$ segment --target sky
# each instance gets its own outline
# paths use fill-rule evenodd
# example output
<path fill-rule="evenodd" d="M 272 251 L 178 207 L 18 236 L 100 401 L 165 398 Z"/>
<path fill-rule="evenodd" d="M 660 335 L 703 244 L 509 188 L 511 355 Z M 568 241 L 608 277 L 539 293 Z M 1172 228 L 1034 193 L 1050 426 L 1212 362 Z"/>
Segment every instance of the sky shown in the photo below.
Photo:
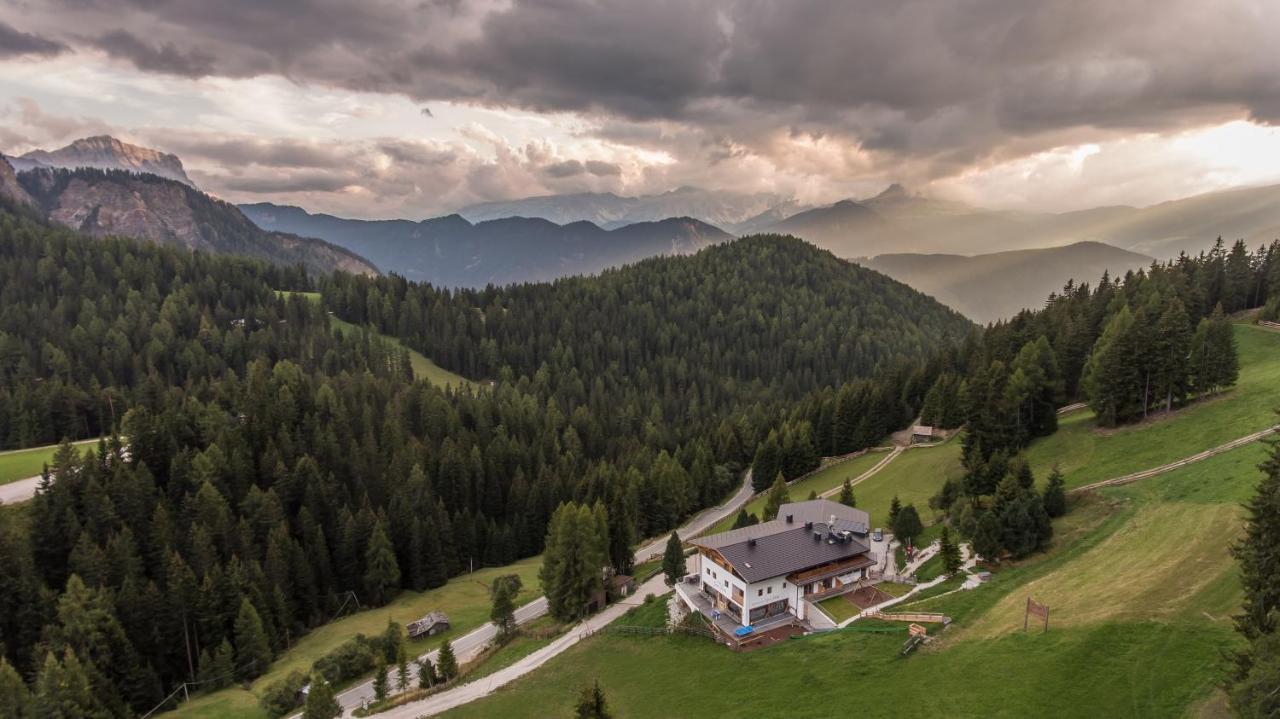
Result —
<path fill-rule="evenodd" d="M 775 192 L 811 205 L 872 195 L 894 181 L 926 194 L 1004 209 L 1059 211 L 1114 204 L 1144 205 L 1233 186 L 1280 181 L 1280 3 L 1273 0 L 660 0 L 217 0 L 0 0 L 0 153 L 57 148 L 76 138 L 103 133 L 179 155 L 197 186 L 233 202 L 269 201 L 352 217 L 427 217 L 479 202 L 572 192 L 659 193 L 685 185 L 747 193 Z"/>

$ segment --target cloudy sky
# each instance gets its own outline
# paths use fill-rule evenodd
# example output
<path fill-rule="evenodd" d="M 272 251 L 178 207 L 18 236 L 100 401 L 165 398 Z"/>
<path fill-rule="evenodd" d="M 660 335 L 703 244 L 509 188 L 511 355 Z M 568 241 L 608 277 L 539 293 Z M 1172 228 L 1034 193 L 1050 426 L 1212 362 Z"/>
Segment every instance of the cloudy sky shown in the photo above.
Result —
<path fill-rule="evenodd" d="M 1280 181 L 1280 2 L 1267 0 L 611 0 L 0 0 L 0 152 L 15 154 L 102 132 L 180 155 L 198 186 L 233 201 L 266 200 L 359 217 L 423 217 L 479 201 L 579 191 L 660 192 L 684 185 L 749 192 L 780 192 L 810 203 L 870 195 L 896 180 L 920 191 L 995 207 L 1060 210 L 1103 204 L 1145 204 L 1234 185 Z"/>

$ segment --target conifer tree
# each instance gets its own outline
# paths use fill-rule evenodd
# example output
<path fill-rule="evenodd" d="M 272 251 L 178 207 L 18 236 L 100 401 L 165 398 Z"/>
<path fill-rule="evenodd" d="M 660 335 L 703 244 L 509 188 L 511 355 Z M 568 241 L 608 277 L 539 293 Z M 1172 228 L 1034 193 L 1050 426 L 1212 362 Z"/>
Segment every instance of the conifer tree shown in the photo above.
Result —
<path fill-rule="evenodd" d="M 849 480 L 847 477 L 842 483 L 841 491 L 839 497 L 839 502 L 844 505 L 850 507 L 856 507 L 856 500 Z"/>
<path fill-rule="evenodd" d="M 888 513 L 888 524 L 891 529 L 895 526 L 896 521 L 902 507 L 901 502 L 896 494 L 892 497 Z"/>
<path fill-rule="evenodd" d="M 768 488 L 772 478 L 781 473 L 780 452 L 777 433 L 773 431 L 768 436 L 765 441 L 761 443 L 757 449 L 752 466 L 752 475 L 753 489 L 758 493 Z"/>
<path fill-rule="evenodd" d="M 780 471 L 769 491 L 763 511 L 763 521 L 767 522 L 776 519 L 781 505 L 790 502 L 789 492 L 784 477 Z"/>
<path fill-rule="evenodd" d="M 522 587 L 522 582 L 519 576 L 514 574 L 497 576 L 490 585 L 490 593 L 492 604 L 490 619 L 498 629 L 499 636 L 505 638 L 515 626 L 514 614 L 515 606 L 515 599 Z"/>
<path fill-rule="evenodd" d="M 904 546 L 911 545 L 914 539 L 918 537 L 923 530 L 923 525 L 913 504 L 907 504 L 901 508 L 893 522 L 893 531 L 895 536 Z"/>
<path fill-rule="evenodd" d="M 0 654 L 0 705 L 14 719 L 36 719 L 33 710 L 33 698 L 30 691 L 18 673 L 4 656 Z"/>
<path fill-rule="evenodd" d="M 456 657 L 450 641 L 446 639 L 442 644 L 437 657 L 437 673 L 443 683 L 450 681 L 456 677 L 459 669 Z"/>
<path fill-rule="evenodd" d="M 436 672 L 435 667 L 429 657 L 424 656 L 417 661 L 418 669 L 418 684 L 420 689 L 428 689 L 436 683 Z"/>
<path fill-rule="evenodd" d="M 401 576 L 394 551 L 380 520 L 375 524 L 365 555 L 365 571 L 363 580 L 367 601 L 376 606 L 383 605 L 393 597 L 400 584 Z"/>
<path fill-rule="evenodd" d="M 1270 456 L 1260 467 L 1264 476 L 1246 506 L 1245 534 L 1233 547 L 1233 553 L 1240 565 L 1244 594 L 1243 611 L 1236 619 L 1236 629 L 1247 642 L 1246 648 L 1237 655 L 1237 664 L 1231 696 L 1233 709 L 1243 716 L 1272 716 L 1280 707 L 1280 698 L 1275 690 L 1276 669 L 1280 667 L 1280 442 L 1272 442 Z"/>
<path fill-rule="evenodd" d="M 993 510 L 983 510 L 977 518 L 976 525 L 972 541 L 972 548 L 975 553 L 987 561 L 998 561 L 1002 554 L 1000 524 Z"/>
<path fill-rule="evenodd" d="M 684 576 L 686 564 L 683 551 L 683 544 L 677 533 L 673 531 L 670 535 L 663 554 L 662 566 L 667 586 L 674 586 Z"/>
<path fill-rule="evenodd" d="M 265 672 L 271 661 L 272 655 L 268 639 L 259 614 L 247 598 L 242 598 L 234 624 L 235 657 L 237 678 L 243 680 L 253 679 Z"/>
<path fill-rule="evenodd" d="M 376 659 L 374 670 L 373 685 L 375 700 L 379 702 L 383 701 L 388 697 L 389 691 L 389 680 L 388 665 L 384 657 L 380 655 Z"/>
<path fill-rule="evenodd" d="M 946 575 L 952 575 L 959 571 L 962 565 L 962 555 L 960 549 L 955 540 L 948 527 L 943 525 L 940 536 L 940 555 Z"/>
<path fill-rule="evenodd" d="M 1191 345 L 1190 322 L 1183 303 L 1175 296 L 1169 300 L 1157 323 L 1154 334 L 1152 357 L 1152 393 L 1156 401 L 1162 400 L 1166 411 L 1172 410 L 1174 404 L 1182 402 L 1188 390 L 1188 356 Z"/>
<path fill-rule="evenodd" d="M 397 691 L 402 693 L 409 688 L 410 680 L 408 661 L 403 644 L 400 644 L 397 650 L 397 683 L 396 685 Z"/>
<path fill-rule="evenodd" d="M 732 528 L 736 529 L 760 523 L 759 520 L 754 514 L 748 514 L 745 507 L 742 507 L 736 516 Z"/>
<path fill-rule="evenodd" d="M 612 714 L 608 708 L 606 700 L 597 679 L 592 686 L 583 688 L 580 693 L 579 698 L 575 706 L 575 719 L 612 719 Z"/>
<path fill-rule="evenodd" d="M 108 719 L 113 715 L 96 696 L 84 667 L 72 649 L 67 646 L 60 663 L 51 652 L 46 654 L 45 661 L 37 676 L 32 704 L 32 714 L 41 719 Z"/>
<path fill-rule="evenodd" d="M 303 719 L 335 719 L 341 716 L 342 710 L 335 697 L 333 688 L 319 672 L 313 672 L 309 681 L 309 688 L 302 715 Z"/>
<path fill-rule="evenodd" d="M 1066 514 L 1066 499 L 1064 478 L 1056 464 L 1048 477 L 1042 500 L 1045 511 L 1050 518 L 1057 518 Z"/>

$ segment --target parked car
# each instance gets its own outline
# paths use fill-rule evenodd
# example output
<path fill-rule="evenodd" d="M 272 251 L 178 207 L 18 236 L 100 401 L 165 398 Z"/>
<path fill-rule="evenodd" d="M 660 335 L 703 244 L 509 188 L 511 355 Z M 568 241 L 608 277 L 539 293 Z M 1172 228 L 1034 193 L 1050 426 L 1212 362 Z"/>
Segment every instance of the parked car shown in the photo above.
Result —
<path fill-rule="evenodd" d="M 883 541 L 883 532 L 881 528 L 876 528 L 873 532 L 872 537 L 874 542 L 879 542 Z"/>

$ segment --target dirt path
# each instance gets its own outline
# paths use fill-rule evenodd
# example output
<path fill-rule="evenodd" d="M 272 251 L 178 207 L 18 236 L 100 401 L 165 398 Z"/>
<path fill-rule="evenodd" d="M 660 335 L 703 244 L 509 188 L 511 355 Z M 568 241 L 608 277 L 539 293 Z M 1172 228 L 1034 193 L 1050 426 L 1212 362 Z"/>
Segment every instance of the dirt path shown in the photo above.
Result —
<path fill-rule="evenodd" d="M 1237 439 L 1219 446 L 1161 466 L 1089 484 L 1069 490 L 1069 495 L 1111 486 L 1116 486 L 1130 483 L 1172 471 L 1262 439 L 1274 433 L 1280 432 L 1280 424 Z"/>

